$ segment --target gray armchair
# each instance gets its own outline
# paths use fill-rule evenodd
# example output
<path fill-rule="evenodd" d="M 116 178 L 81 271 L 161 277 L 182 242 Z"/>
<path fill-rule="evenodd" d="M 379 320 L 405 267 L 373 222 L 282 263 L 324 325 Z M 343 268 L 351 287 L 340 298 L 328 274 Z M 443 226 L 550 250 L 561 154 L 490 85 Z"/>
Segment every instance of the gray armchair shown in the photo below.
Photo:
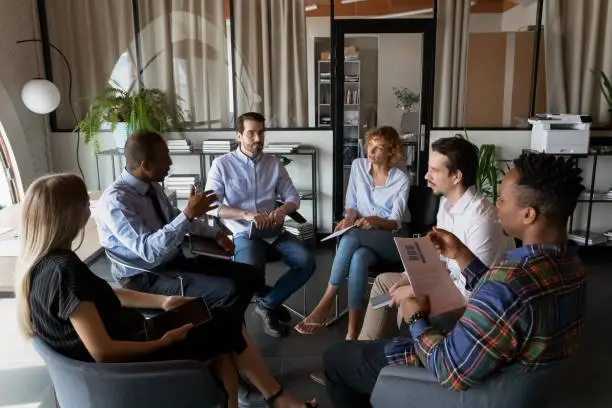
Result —
<path fill-rule="evenodd" d="M 174 408 L 207 407 L 226 407 L 226 395 L 220 389 L 206 366 L 196 361 L 171 361 L 128 363 L 91 363 L 73 360 L 58 353 L 36 336 L 33 340 L 33 346 L 45 362 L 53 383 L 57 400 L 61 408 L 136 408 L 140 407 L 157 408 L 172 406 Z"/>
<path fill-rule="evenodd" d="M 504 372 L 492 377 L 482 384 L 461 392 L 454 391 L 444 388 L 436 381 L 435 377 L 422 367 L 404 366 L 387 366 L 380 373 L 371 397 L 371 403 L 374 408 L 397 407 L 476 408 L 544 408 L 550 406 L 550 400 L 555 392 L 555 386 L 567 362 L 563 362 L 528 373 Z"/>

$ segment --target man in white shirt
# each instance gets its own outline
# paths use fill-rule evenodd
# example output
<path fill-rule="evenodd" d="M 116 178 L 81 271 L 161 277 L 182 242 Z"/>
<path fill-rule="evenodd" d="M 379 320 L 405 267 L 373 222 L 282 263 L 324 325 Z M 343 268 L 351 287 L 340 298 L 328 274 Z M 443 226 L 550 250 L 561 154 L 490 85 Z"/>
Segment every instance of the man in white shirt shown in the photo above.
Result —
<path fill-rule="evenodd" d="M 279 278 L 270 291 L 259 298 L 255 310 L 258 316 L 263 320 L 265 333 L 274 337 L 283 337 L 288 331 L 286 324 L 291 317 L 282 304 L 293 293 L 303 286 L 315 271 L 315 262 L 313 254 L 298 240 L 285 231 L 274 237 L 250 237 L 249 231 L 251 224 L 255 224 L 258 230 L 273 229 L 282 227 L 285 217 L 299 209 L 300 198 L 286 170 L 275 156 L 263 153 L 265 119 L 260 113 L 250 112 L 239 116 L 236 123 L 239 146 L 235 151 L 226 154 L 214 160 L 207 179 L 206 190 L 212 190 L 218 198 L 216 213 L 233 233 L 235 248 L 235 261 L 252 265 L 261 271 L 265 271 L 266 255 L 269 247 L 281 254 L 283 261 L 289 266 L 289 270 Z M 277 207 L 277 202 L 280 198 L 284 205 Z"/>
<path fill-rule="evenodd" d="M 478 148 L 467 140 L 457 137 L 439 139 L 433 143 L 427 173 L 424 178 L 434 193 L 442 196 L 437 216 L 437 227 L 451 232 L 459 238 L 485 265 L 490 266 L 500 261 L 507 251 L 515 248 L 514 241 L 506 235 L 498 221 L 496 208 L 488 199 L 476 192 L 475 186 L 478 163 Z M 369 304 L 359 340 L 374 340 L 392 337 L 397 331 L 401 318 L 394 308 L 387 307 L 374 310 Z M 371 292 L 371 298 L 381 294 L 391 292 L 395 302 L 413 294 L 407 277 L 401 273 L 385 273 L 377 276 Z M 456 285 L 467 299 L 471 293 L 465 288 L 465 279 L 456 261 L 442 258 Z M 448 324 L 452 325 L 452 319 Z"/>

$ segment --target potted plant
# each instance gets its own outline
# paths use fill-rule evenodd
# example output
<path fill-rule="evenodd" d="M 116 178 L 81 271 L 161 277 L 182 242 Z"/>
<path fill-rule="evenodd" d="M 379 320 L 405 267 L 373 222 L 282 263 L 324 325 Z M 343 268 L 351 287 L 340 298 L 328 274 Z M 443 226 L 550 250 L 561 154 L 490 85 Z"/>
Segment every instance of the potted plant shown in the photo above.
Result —
<path fill-rule="evenodd" d="M 475 186 L 476 190 L 489 199 L 494 203 L 496 202 L 498 195 L 498 187 L 501 182 L 501 177 L 504 173 L 504 171 L 498 167 L 498 164 L 496 154 L 496 145 L 492 144 L 482 144 L 478 150 L 478 165 L 476 177 L 476 182 Z M 464 134 L 457 134 L 454 136 L 470 140 L 466 130 L 464 130 Z"/>
<path fill-rule="evenodd" d="M 398 87 L 393 87 L 393 92 L 397 99 L 396 107 L 401 108 L 403 111 L 416 112 L 416 105 L 420 102 L 420 98 L 419 94 L 413 92 L 406 87 L 396 88 Z"/>
<path fill-rule="evenodd" d="M 132 86 L 126 91 L 115 85 L 106 87 L 91 103 L 86 117 L 77 124 L 75 131 L 84 133 L 86 143 L 94 143 L 96 151 L 100 150 L 99 133 L 103 130 L 109 129 L 113 134 L 118 149 L 123 149 L 128 135 L 137 131 L 145 130 L 163 133 L 179 128 L 184 121 L 183 112 L 179 104 L 171 103 L 165 92 L 159 89 L 151 88 L 144 88 L 134 91 Z"/>
<path fill-rule="evenodd" d="M 608 107 L 608 111 L 610 115 L 610 119 L 612 122 L 612 83 L 606 74 L 602 71 L 600 71 L 599 76 L 599 83 L 601 91 L 607 103 Z"/>

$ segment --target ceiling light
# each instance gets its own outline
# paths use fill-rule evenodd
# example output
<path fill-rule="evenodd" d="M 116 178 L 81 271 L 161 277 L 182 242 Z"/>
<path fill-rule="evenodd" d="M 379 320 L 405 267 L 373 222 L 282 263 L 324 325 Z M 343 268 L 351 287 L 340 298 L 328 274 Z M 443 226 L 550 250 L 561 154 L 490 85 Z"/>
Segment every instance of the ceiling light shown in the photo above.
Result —
<path fill-rule="evenodd" d="M 364 0 L 341 0 L 341 4 L 345 4 L 361 2 L 366 1 Z"/>
<path fill-rule="evenodd" d="M 305 2 L 307 3 L 305 6 L 305 11 L 308 12 L 318 10 L 318 8 L 319 0 L 312 0 L 308 1 L 308 0 Z"/>

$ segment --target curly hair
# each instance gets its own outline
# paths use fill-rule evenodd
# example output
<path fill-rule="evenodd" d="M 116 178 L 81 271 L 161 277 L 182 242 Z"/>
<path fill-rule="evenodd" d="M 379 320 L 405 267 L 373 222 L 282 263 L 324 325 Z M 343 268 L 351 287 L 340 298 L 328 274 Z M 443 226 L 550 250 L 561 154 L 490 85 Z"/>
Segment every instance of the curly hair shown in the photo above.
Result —
<path fill-rule="evenodd" d="M 579 195 L 584 189 L 582 182 L 581 169 L 570 159 L 542 153 L 524 153 L 514 160 L 514 165 L 519 177 L 517 183 L 520 190 L 518 200 L 523 207 L 532 207 L 545 216 L 558 222 L 564 223 L 573 212 L 576 206 Z"/>
<path fill-rule="evenodd" d="M 372 139 L 377 138 L 381 138 L 387 142 L 390 146 L 391 152 L 391 156 L 388 162 L 389 167 L 400 166 L 405 159 L 403 144 L 397 131 L 392 126 L 381 126 L 370 130 L 366 133 L 364 143 L 364 149 L 367 150 L 367 146 Z"/>

